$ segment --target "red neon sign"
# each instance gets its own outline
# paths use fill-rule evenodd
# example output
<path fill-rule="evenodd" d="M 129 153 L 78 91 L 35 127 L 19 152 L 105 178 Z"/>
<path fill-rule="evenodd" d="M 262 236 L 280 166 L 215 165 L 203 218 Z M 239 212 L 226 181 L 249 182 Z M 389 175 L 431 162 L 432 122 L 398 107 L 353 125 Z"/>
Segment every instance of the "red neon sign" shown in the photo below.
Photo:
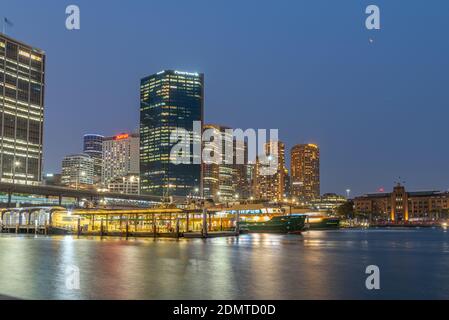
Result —
<path fill-rule="evenodd" d="M 114 140 L 122 140 L 127 139 L 129 138 L 129 134 L 121 134 L 116 136 L 115 135 Z"/>

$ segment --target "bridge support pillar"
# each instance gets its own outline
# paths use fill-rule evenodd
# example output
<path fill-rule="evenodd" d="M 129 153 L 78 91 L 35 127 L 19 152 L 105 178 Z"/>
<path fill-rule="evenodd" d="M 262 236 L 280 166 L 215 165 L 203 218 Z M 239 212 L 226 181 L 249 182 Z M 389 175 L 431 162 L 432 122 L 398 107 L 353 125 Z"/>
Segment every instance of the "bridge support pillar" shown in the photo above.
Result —
<path fill-rule="evenodd" d="M 8 192 L 8 208 L 12 207 L 11 206 L 12 198 L 12 193 L 10 192 Z"/>
<path fill-rule="evenodd" d="M 235 228 L 236 236 L 239 236 L 240 234 L 240 212 L 241 211 L 237 210 L 236 219 L 236 226 Z"/>
<path fill-rule="evenodd" d="M 152 216 L 153 232 L 153 237 L 156 238 L 157 236 L 156 221 L 155 213 L 153 213 Z"/>
<path fill-rule="evenodd" d="M 202 235 L 205 238 L 209 237 L 208 236 L 208 227 L 207 216 L 207 212 L 206 208 L 203 208 L 203 218 Z"/>
<path fill-rule="evenodd" d="M 77 227 L 77 234 L 79 238 L 81 234 L 81 218 L 78 218 Z"/>
<path fill-rule="evenodd" d="M 28 234 L 30 230 L 28 229 L 30 229 L 31 221 L 31 216 L 33 212 L 34 211 L 30 211 L 28 214 L 27 223 L 27 234 Z"/>
<path fill-rule="evenodd" d="M 130 238 L 129 237 L 129 217 L 127 217 L 126 226 L 126 239 Z"/>

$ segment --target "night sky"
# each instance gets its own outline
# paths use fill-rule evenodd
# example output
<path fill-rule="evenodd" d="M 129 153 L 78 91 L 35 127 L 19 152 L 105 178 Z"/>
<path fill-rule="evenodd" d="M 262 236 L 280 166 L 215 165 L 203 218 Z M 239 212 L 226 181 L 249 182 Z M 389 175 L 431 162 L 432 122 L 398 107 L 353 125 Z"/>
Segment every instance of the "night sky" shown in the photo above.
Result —
<path fill-rule="evenodd" d="M 206 122 L 217 123 L 237 128 L 278 128 L 288 150 L 296 143 L 317 142 L 321 148 L 321 170 L 322 192 L 344 193 L 349 187 L 353 195 L 376 191 L 381 187 L 390 190 L 399 177 L 413 190 L 429 189 L 446 190 L 449 186 L 449 0 L 417 1 L 330 1 L 192 0 L 129 1 L 83 0 L 0 0 L 0 16 L 7 16 L 16 25 L 8 30 L 8 35 L 47 51 L 47 73 L 44 164 L 46 172 L 59 171 L 62 156 L 82 151 L 82 136 L 87 133 L 110 135 L 137 129 L 139 120 L 139 88 L 140 78 L 164 69 L 204 72 L 206 81 Z M 70 4 L 78 4 L 81 10 L 81 31 L 68 31 L 65 27 L 65 7 Z M 368 31 L 365 27 L 365 7 L 374 3 L 381 8 L 381 31 Z"/>

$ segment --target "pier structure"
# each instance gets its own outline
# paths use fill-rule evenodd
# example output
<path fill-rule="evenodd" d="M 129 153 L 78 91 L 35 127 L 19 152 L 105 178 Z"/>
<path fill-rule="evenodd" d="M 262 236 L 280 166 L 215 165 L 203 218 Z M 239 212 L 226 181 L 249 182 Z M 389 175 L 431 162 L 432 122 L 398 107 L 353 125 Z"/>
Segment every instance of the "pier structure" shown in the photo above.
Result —
<path fill-rule="evenodd" d="M 239 235 L 238 220 L 267 221 L 277 215 L 282 215 L 281 211 L 253 212 L 249 210 L 235 210 L 219 208 L 209 208 L 183 209 L 175 207 L 165 207 L 138 209 L 134 208 L 128 209 L 69 209 L 58 207 L 45 207 L 13 208 L 0 210 L 0 224 L 2 232 L 19 233 L 62 234 L 130 237 L 138 236 L 147 237 L 210 237 L 222 235 Z"/>
<path fill-rule="evenodd" d="M 68 210 L 62 207 L 34 207 L 30 208 L 22 208 L 2 209 L 0 222 L 1 226 L 1 232 L 16 233 L 61 234 L 104 236 L 111 236 L 132 237 L 136 236 L 149 237 L 182 237 L 186 235 L 200 237 L 214 236 L 218 234 L 235 233 L 237 223 L 235 218 L 229 218 L 217 217 L 214 212 L 203 213 L 202 210 L 187 210 L 175 208 L 137 209 L 80 209 Z"/>
<path fill-rule="evenodd" d="M 52 225 L 52 218 L 54 213 L 65 209 L 61 207 L 33 207 L 29 208 L 13 208 L 0 210 L 0 232 L 17 233 L 31 233 L 48 234 Z"/>

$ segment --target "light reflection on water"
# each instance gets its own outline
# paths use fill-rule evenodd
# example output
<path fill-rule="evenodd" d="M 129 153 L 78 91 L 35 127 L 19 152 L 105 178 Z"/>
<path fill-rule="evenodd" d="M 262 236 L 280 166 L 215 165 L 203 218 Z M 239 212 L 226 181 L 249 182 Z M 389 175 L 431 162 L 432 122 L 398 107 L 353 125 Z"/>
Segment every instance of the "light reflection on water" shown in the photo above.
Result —
<path fill-rule="evenodd" d="M 313 299 L 440 298 L 449 298 L 449 276 L 446 270 L 449 263 L 449 242 L 448 233 L 441 230 L 422 230 L 368 230 L 322 231 L 307 232 L 302 235 L 276 235 L 264 234 L 244 235 L 238 238 L 191 239 L 135 239 L 125 240 L 114 238 L 43 237 L 0 235 L 0 294 L 28 299 Z M 381 272 L 381 291 L 365 290 L 365 267 L 371 264 L 379 265 Z M 80 270 L 80 290 L 68 290 L 65 285 L 65 271 L 68 266 L 77 266 Z"/>

